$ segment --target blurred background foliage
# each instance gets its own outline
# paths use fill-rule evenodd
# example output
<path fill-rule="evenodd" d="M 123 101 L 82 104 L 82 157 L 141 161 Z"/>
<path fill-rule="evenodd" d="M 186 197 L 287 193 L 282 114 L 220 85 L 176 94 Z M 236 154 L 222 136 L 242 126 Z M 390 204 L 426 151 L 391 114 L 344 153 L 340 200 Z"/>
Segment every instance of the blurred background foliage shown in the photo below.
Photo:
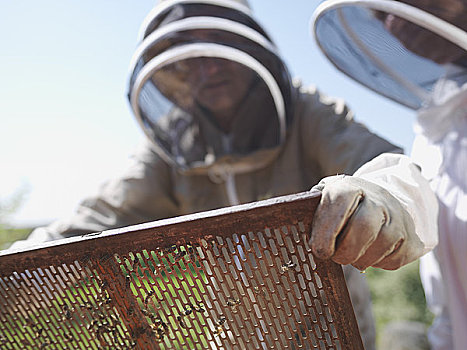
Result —
<path fill-rule="evenodd" d="M 0 196 L 0 250 L 8 248 L 14 241 L 25 238 L 32 230 L 32 228 L 18 228 L 10 224 L 10 219 L 25 201 L 29 192 L 29 186 L 24 184 L 15 190 L 10 194 L 6 196 Z"/>
<path fill-rule="evenodd" d="M 377 334 L 377 343 L 380 342 L 381 335 L 385 327 L 390 323 L 396 321 L 404 321 L 419 322 L 423 324 L 428 328 L 433 319 L 433 315 L 427 308 L 423 289 L 419 275 L 419 262 L 415 261 L 395 271 L 389 271 L 373 268 L 369 268 L 366 272 L 366 276 L 369 283 L 373 302 L 373 309 L 375 318 Z"/>

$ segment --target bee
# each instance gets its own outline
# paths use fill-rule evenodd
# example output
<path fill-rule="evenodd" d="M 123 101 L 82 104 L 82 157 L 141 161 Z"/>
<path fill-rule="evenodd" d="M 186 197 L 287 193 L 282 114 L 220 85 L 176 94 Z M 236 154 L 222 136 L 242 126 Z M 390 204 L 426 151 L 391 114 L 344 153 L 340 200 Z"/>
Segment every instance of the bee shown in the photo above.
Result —
<path fill-rule="evenodd" d="M 132 270 L 136 270 L 137 266 L 139 262 L 139 259 L 136 257 L 134 256 L 131 258 L 132 262 L 132 266 L 131 264 Z"/>
<path fill-rule="evenodd" d="M 177 245 L 175 244 L 170 246 L 169 246 L 165 248 L 164 249 L 165 252 L 168 253 L 172 253 L 176 251 L 177 249 Z"/>
<path fill-rule="evenodd" d="M 294 269 L 297 265 L 298 264 L 291 262 L 293 261 L 288 261 L 290 262 L 281 265 L 281 270 L 284 272 L 289 270 L 290 269 Z"/>
<path fill-rule="evenodd" d="M 214 332 L 215 335 L 219 335 L 224 332 L 224 330 L 223 326 L 226 320 L 226 318 L 222 316 L 216 321 L 216 330 Z"/>
<path fill-rule="evenodd" d="M 83 304 L 78 305 L 82 308 L 86 308 L 88 310 L 92 310 L 94 308 L 93 304 L 90 303 L 90 302 L 86 302 Z"/>
<path fill-rule="evenodd" d="M 40 345 L 40 349 L 45 349 L 49 344 L 50 346 L 50 340 L 47 340 Z"/>
<path fill-rule="evenodd" d="M 177 318 L 177 320 L 182 328 L 185 328 L 183 329 L 187 328 L 185 323 L 182 317 L 183 316 L 178 315 Z"/>
<path fill-rule="evenodd" d="M 216 323 L 219 327 L 220 326 L 224 324 L 226 320 L 226 318 L 222 316 L 216 321 Z"/>
<path fill-rule="evenodd" d="M 231 307 L 233 309 L 231 310 L 236 310 L 237 306 L 241 304 L 241 302 L 240 300 L 235 298 L 229 297 L 227 300 L 227 306 Z"/>
<path fill-rule="evenodd" d="M 108 282 L 106 281 L 101 281 L 100 285 L 99 286 L 101 290 L 101 291 L 107 287 L 108 286 Z"/>
<path fill-rule="evenodd" d="M 25 325 L 24 323 L 23 328 L 32 327 L 32 328 L 36 326 L 36 325 L 28 316 L 25 320 Z"/>
<path fill-rule="evenodd" d="M 97 331 L 98 335 L 100 333 L 109 332 L 110 330 L 108 326 L 104 324 L 98 324 L 97 327 Z"/>
<path fill-rule="evenodd" d="M 134 310 L 132 306 L 130 306 L 127 310 L 128 315 L 131 316 L 134 314 Z"/>
<path fill-rule="evenodd" d="M 44 349 L 51 344 L 50 341 L 50 339 L 46 339 L 46 340 L 42 342 L 41 347 L 40 345 L 39 349 Z"/>
<path fill-rule="evenodd" d="M 102 328 L 98 328 L 96 332 L 95 333 L 96 338 L 97 336 L 97 340 L 102 341 L 104 340 L 104 337 L 102 333 L 103 333 Z"/>
<path fill-rule="evenodd" d="M 166 332 L 165 328 L 160 325 L 151 325 L 152 331 L 154 334 L 156 339 L 159 340 L 163 340 L 165 336 Z"/>
<path fill-rule="evenodd" d="M 125 275 L 125 284 L 126 288 L 130 288 L 131 282 L 131 278 L 128 274 L 126 277 Z"/>
<path fill-rule="evenodd" d="M 23 339 L 22 338 L 21 343 L 26 346 L 30 346 L 31 344 L 29 340 L 27 339 Z"/>
<path fill-rule="evenodd" d="M 92 311 L 91 316 L 92 314 L 93 319 L 97 319 L 98 318 L 100 313 L 99 314 L 99 310 L 96 306 L 96 309 Z"/>
<path fill-rule="evenodd" d="M 196 307 L 195 310 L 195 311 L 201 313 L 205 312 L 205 310 L 202 305 L 198 305 L 197 309 Z"/>
<path fill-rule="evenodd" d="M 115 323 L 120 323 L 120 321 L 118 317 L 113 314 L 110 315 L 112 319 Z"/>
<path fill-rule="evenodd" d="M 154 293 L 154 292 L 152 289 L 151 292 L 150 290 L 146 296 L 145 295 L 144 301 L 144 303 L 146 306 L 150 298 Z"/>
<path fill-rule="evenodd" d="M 157 317 L 152 317 L 151 319 L 153 322 L 154 324 L 150 326 L 153 327 L 157 327 L 162 328 L 167 331 L 168 330 L 168 326 L 161 318 Z"/>
<path fill-rule="evenodd" d="M 187 249 L 189 256 L 190 254 L 190 258 L 192 261 L 196 261 L 197 259 L 198 254 L 196 248 L 200 244 L 193 244 L 189 243 L 187 246 Z"/>
<path fill-rule="evenodd" d="M 223 333 L 224 331 L 223 327 L 221 326 L 217 326 L 215 331 L 214 333 L 215 335 L 219 335 Z"/>
<path fill-rule="evenodd" d="M 184 314 L 186 316 L 190 315 L 193 311 L 193 308 L 192 310 L 191 306 L 186 307 L 188 308 L 184 307 L 183 315 Z"/>
<path fill-rule="evenodd" d="M 259 287 L 255 286 L 254 288 L 253 286 L 253 289 L 255 293 L 255 294 L 260 295 L 264 297 L 267 297 L 265 290 Z"/>
<path fill-rule="evenodd" d="M 40 336 L 44 330 L 43 328 L 39 328 L 37 329 L 35 334 L 36 338 L 39 337 L 40 337 Z"/>
<path fill-rule="evenodd" d="M 71 341 L 73 340 L 73 337 L 70 333 L 66 332 L 68 333 L 64 333 L 64 336 L 66 340 Z"/>
<path fill-rule="evenodd" d="M 190 301 L 189 304 L 190 308 L 196 311 L 197 312 L 201 313 L 205 312 L 205 309 L 204 309 L 202 304 L 198 304 L 197 306 L 193 305 Z"/>
<path fill-rule="evenodd" d="M 111 332 L 114 342 L 117 343 L 119 342 L 118 337 L 118 331 L 116 327 L 113 327 L 113 328 Z"/>
<path fill-rule="evenodd" d="M 164 332 L 160 329 L 159 329 L 153 333 L 155 333 L 155 336 L 156 340 L 162 341 L 163 340 L 165 336 L 165 332 Z"/>
<path fill-rule="evenodd" d="M 63 320 L 67 319 L 68 320 L 72 319 L 72 314 L 71 310 L 68 306 L 67 304 L 64 304 L 62 308 L 63 313 L 64 311 L 64 316 L 62 317 L 62 321 Z"/>
<path fill-rule="evenodd" d="M 88 324 L 86 328 L 89 330 L 93 328 L 97 325 L 98 325 L 98 321 L 97 319 L 93 319 L 90 324 Z"/>
<path fill-rule="evenodd" d="M 174 259 L 177 261 L 181 259 L 188 254 L 187 253 L 185 250 L 179 250 L 179 252 L 174 255 Z"/>

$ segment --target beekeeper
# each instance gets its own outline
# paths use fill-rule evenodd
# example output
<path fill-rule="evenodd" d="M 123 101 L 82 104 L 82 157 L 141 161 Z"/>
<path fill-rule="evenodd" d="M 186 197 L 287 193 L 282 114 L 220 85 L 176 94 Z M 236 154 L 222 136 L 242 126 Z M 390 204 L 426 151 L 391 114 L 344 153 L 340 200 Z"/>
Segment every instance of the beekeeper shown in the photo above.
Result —
<path fill-rule="evenodd" d="M 363 270 L 370 265 L 393 270 L 416 259 L 433 248 L 436 243 L 436 200 L 418 169 L 398 148 L 374 134 L 352 119 L 352 114 L 343 102 L 323 96 L 314 87 L 306 88 L 292 82 L 287 69 L 270 37 L 252 16 L 250 9 L 244 3 L 228 0 L 183 1 L 167 0 L 160 3 L 148 16 L 142 25 L 139 45 L 131 64 L 128 97 L 135 116 L 147 136 L 147 141 L 134 156 L 132 165 L 122 174 L 106 183 L 96 195 L 83 201 L 74 216 L 33 232 L 32 238 L 42 240 L 74 235 L 259 200 L 270 197 L 310 190 L 314 186 L 322 191 L 322 199 L 315 215 L 311 243 L 314 253 L 321 258 L 329 258 L 345 266 L 346 278 L 366 349 L 374 349 L 374 330 L 369 293 L 363 275 L 349 264 Z"/>
<path fill-rule="evenodd" d="M 423 175 L 429 179 L 439 201 L 439 246 L 421 259 L 420 271 L 428 306 L 436 316 L 428 334 L 432 350 L 467 349 L 467 254 L 467 39 L 467 0 L 451 0 L 447 1 L 429 0 L 380 1 L 361 1 L 325 1 L 315 13 L 314 28 L 319 45 L 335 65 L 343 72 L 377 92 L 418 111 L 414 129 L 416 134 L 412 152 L 413 160 L 421 165 Z M 331 44 L 334 37 L 339 39 Z"/>

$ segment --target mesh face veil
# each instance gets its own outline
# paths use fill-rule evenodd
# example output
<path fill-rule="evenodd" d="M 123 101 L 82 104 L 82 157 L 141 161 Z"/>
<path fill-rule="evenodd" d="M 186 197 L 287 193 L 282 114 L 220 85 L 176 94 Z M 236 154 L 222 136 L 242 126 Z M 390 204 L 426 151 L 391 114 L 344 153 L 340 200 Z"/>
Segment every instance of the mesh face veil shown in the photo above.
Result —
<path fill-rule="evenodd" d="M 183 170 L 205 170 L 216 164 L 240 164 L 250 157 L 267 160 L 285 140 L 286 125 L 290 122 L 292 90 L 289 74 L 275 47 L 264 30 L 251 16 L 250 10 L 239 2 L 228 0 L 206 0 L 202 1 L 170 0 L 161 2 L 146 18 L 140 31 L 140 43 L 130 65 L 129 98 L 135 116 L 146 134 L 155 146 L 156 150 L 165 160 Z"/>
<path fill-rule="evenodd" d="M 436 0 L 406 0 L 402 1 L 388 0 L 325 0 L 316 10 L 311 21 L 313 34 L 318 45 L 327 57 L 340 71 L 374 91 L 412 109 L 419 109 L 429 101 L 435 83 L 442 78 L 457 81 L 461 84 L 467 80 L 467 3 L 463 0 L 449 0 L 441 2 Z"/>

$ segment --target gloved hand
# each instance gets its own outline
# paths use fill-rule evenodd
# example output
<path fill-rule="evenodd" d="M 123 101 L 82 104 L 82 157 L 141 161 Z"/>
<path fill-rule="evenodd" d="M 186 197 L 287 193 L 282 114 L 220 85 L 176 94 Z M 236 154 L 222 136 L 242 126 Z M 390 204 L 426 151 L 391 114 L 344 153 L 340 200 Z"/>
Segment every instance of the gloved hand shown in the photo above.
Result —
<path fill-rule="evenodd" d="M 394 196 L 380 186 L 358 177 L 341 175 L 324 178 L 313 188 L 322 191 L 321 200 L 313 218 L 311 240 L 310 244 L 313 252 L 318 258 L 325 259 L 330 258 L 337 263 L 345 265 L 350 264 L 359 269 L 363 270 L 370 266 L 393 270 L 413 261 L 422 255 L 424 246 L 415 232 L 415 226 L 413 220 L 407 211 Z"/>

